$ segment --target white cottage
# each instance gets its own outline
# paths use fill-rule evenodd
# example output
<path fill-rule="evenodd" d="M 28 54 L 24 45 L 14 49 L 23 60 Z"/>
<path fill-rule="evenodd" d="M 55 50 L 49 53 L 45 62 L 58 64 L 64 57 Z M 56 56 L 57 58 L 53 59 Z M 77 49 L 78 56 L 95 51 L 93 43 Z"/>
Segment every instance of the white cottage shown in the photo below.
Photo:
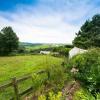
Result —
<path fill-rule="evenodd" d="M 40 54 L 45 54 L 46 55 L 50 54 L 50 51 L 40 51 Z"/>
<path fill-rule="evenodd" d="M 69 58 L 71 58 L 76 55 L 79 54 L 86 52 L 88 50 L 81 49 L 77 47 L 72 48 L 69 52 Z"/>

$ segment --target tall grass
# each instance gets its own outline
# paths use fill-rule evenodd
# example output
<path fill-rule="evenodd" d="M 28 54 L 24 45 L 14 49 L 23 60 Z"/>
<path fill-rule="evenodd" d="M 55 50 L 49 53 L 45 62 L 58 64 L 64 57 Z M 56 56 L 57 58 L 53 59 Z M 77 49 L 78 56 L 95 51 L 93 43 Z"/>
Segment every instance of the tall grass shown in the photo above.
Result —
<path fill-rule="evenodd" d="M 56 76 L 51 78 L 52 82 L 53 82 L 57 83 L 54 81 L 52 81 L 58 79 L 57 76 L 59 74 L 58 72 L 61 72 L 61 66 L 60 66 L 63 60 L 62 58 L 58 58 L 50 56 L 44 55 L 35 55 L 33 56 L 21 56 L 5 57 L 0 57 L 0 84 L 2 84 L 6 82 L 7 81 L 11 80 L 12 77 L 17 77 L 17 78 L 22 76 L 26 74 L 30 74 L 34 72 L 42 69 L 49 70 L 51 72 L 52 76 L 54 76 Z M 13 90 L 13 88 L 8 88 L 8 89 L 1 91 L 0 92 L 0 100 L 9 100 L 10 97 L 14 95 Z M 32 85 L 34 86 L 33 82 L 31 81 L 33 80 L 28 80 L 24 82 L 23 82 L 20 84 L 19 85 L 20 92 L 26 89 Z M 55 70 L 54 71 L 57 72 L 53 75 L 52 71 L 53 71 L 53 69 Z M 59 70 L 57 71 L 53 68 L 55 68 Z M 57 73 L 58 73 L 57 75 L 56 73 Z M 45 75 L 44 76 L 45 78 Z"/>

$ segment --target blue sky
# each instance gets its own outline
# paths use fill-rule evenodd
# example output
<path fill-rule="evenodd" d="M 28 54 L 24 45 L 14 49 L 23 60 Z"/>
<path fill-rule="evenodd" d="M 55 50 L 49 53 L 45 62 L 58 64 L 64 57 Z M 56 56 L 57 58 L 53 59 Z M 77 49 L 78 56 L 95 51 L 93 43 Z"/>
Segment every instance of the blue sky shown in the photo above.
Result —
<path fill-rule="evenodd" d="M 15 7 L 16 9 L 16 5 L 22 5 L 20 4 L 25 5 L 36 5 L 37 1 L 38 0 L 0 0 L 0 10 L 5 11 L 11 11 L 16 10 Z"/>
<path fill-rule="evenodd" d="M 75 37 L 75 33 L 79 30 L 81 26 L 87 19 L 91 19 L 94 14 L 100 13 L 100 0 L 0 0 L 0 29 L 1 29 L 6 26 L 12 26 L 12 27 L 17 34 L 20 40 L 21 41 L 25 42 L 29 42 L 38 43 L 36 42 L 43 43 L 72 43 L 72 41 Z"/>

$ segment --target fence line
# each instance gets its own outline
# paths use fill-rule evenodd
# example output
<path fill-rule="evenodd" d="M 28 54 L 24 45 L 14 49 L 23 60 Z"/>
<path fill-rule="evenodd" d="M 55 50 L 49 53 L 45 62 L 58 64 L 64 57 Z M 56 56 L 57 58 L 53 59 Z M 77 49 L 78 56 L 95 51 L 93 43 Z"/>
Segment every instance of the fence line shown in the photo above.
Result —
<path fill-rule="evenodd" d="M 26 75 L 28 76 L 25 76 L 21 78 L 17 79 L 16 77 L 12 78 L 11 82 L 5 83 L 7 84 L 0 85 L 0 90 L 1 90 L 5 89 L 9 87 L 13 87 L 14 91 L 15 97 L 12 97 L 11 100 L 16 99 L 16 100 L 20 100 L 20 97 L 29 92 L 34 89 L 33 88 L 32 86 L 21 93 L 19 93 L 18 84 L 19 83 L 26 80 L 31 79 L 32 79 L 32 76 L 30 75 Z M 50 73 L 44 70 L 42 70 L 34 73 L 38 74 L 47 73 L 48 79 L 50 77 Z"/>

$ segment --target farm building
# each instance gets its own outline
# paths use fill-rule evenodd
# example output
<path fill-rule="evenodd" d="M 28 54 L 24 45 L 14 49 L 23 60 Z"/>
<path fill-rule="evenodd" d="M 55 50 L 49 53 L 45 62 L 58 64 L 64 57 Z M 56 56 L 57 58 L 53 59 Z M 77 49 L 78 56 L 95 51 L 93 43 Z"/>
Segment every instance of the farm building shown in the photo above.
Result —
<path fill-rule="evenodd" d="M 50 51 L 40 51 L 40 54 L 44 54 L 47 55 L 51 53 Z"/>
<path fill-rule="evenodd" d="M 88 50 L 81 49 L 77 47 L 72 48 L 69 52 L 69 58 L 71 58 L 76 55 L 79 54 L 86 52 Z"/>

